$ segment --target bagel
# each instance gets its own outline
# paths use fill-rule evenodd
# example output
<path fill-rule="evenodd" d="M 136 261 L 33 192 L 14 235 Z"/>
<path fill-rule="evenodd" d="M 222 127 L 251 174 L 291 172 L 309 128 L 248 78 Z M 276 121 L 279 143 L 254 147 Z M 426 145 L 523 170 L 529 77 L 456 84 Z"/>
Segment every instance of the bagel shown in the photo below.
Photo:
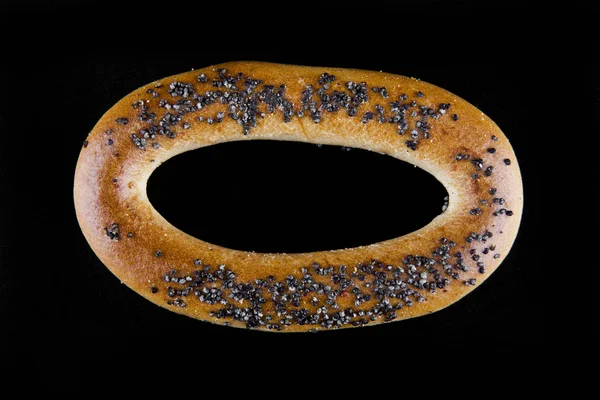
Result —
<path fill-rule="evenodd" d="M 74 200 L 77 218 L 83 234 L 96 255 L 121 282 L 150 301 L 173 312 L 217 324 L 279 332 L 293 332 L 367 326 L 425 315 L 440 310 L 462 298 L 490 276 L 507 255 L 517 235 L 523 208 L 522 182 L 518 163 L 508 139 L 490 118 L 466 101 L 441 88 L 413 78 L 380 72 L 350 69 L 297 66 L 255 62 L 232 62 L 195 70 L 155 81 L 125 96 L 102 116 L 83 143 L 75 171 Z M 354 248 L 293 254 L 261 253 L 233 250 L 197 239 L 175 228 L 154 209 L 146 195 L 147 178 L 162 163 L 179 153 L 223 142 L 258 139 L 292 141 L 360 148 L 391 156 L 426 170 L 444 185 L 449 195 L 441 213 L 422 229 L 394 239 Z"/>

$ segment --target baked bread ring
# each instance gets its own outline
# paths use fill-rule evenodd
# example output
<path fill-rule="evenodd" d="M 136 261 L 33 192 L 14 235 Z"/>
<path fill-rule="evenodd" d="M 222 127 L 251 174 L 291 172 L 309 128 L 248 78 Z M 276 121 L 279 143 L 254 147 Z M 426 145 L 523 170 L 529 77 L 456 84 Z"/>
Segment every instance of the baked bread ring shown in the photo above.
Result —
<path fill-rule="evenodd" d="M 515 239 L 521 218 L 523 197 L 521 176 L 513 149 L 497 125 L 473 105 L 447 91 L 417 79 L 380 72 L 334 68 L 320 68 L 253 62 L 233 62 L 195 70 L 156 81 L 127 95 L 103 115 L 84 142 L 75 172 L 74 199 L 79 226 L 96 255 L 123 283 L 152 302 L 179 314 L 223 325 L 287 332 L 356 327 L 406 319 L 431 313 L 456 302 L 489 277 L 507 255 Z M 355 248 L 294 254 L 271 254 L 232 250 L 194 238 L 171 225 L 151 206 L 146 193 L 147 179 L 160 164 L 182 152 L 231 140 L 282 140 L 355 147 L 393 156 L 430 172 L 450 193 L 442 213 L 421 229 L 394 239 Z"/>

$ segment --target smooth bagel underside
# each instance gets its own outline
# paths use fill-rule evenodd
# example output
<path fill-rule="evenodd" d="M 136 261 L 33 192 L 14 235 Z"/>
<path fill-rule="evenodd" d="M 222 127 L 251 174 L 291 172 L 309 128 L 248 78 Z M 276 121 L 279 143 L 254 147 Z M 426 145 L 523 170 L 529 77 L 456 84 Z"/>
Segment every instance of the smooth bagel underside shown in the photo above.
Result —
<path fill-rule="evenodd" d="M 378 72 L 332 68 L 318 68 L 237 61 L 167 77 L 136 90 L 114 105 L 98 122 L 85 141 L 76 167 L 74 193 L 77 217 L 85 237 L 98 257 L 122 282 L 152 302 L 180 314 L 220 324 L 274 331 L 304 331 L 362 326 L 414 317 L 437 311 L 457 301 L 490 276 L 506 256 L 516 236 L 522 212 L 522 185 L 517 161 L 507 138 L 487 116 L 465 101 L 443 89 L 412 78 Z M 185 151 L 228 141 L 253 139 L 294 141 L 362 148 L 392 156 L 427 170 L 443 183 L 450 195 L 443 213 L 422 229 L 391 240 L 355 248 L 296 254 L 270 254 L 231 250 L 194 238 L 171 225 L 151 205 L 146 194 L 146 183 L 152 171 L 169 158 Z M 402 181 L 390 182 L 390 191 Z"/>

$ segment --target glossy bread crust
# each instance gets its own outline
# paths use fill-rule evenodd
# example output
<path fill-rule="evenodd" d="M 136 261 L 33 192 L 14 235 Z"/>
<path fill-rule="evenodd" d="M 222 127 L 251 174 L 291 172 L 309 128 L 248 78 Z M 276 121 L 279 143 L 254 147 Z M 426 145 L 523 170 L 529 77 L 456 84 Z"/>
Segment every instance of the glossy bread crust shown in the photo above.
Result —
<path fill-rule="evenodd" d="M 360 70 L 283 65 L 255 62 L 234 62 L 195 70 L 155 81 L 127 95 L 104 114 L 85 140 L 75 171 L 74 195 L 77 217 L 83 233 L 96 255 L 123 283 L 152 302 L 180 314 L 214 323 L 274 331 L 304 331 L 369 325 L 419 316 L 437 311 L 457 301 L 490 276 L 510 250 L 518 231 L 523 205 L 522 183 L 517 161 L 509 141 L 496 124 L 473 105 L 447 91 L 417 79 L 384 73 Z M 151 205 L 146 194 L 146 183 L 153 170 L 173 156 L 186 151 L 227 141 L 260 139 L 296 141 L 354 147 L 387 154 L 427 170 L 443 183 L 449 194 L 448 208 L 427 226 L 399 238 L 355 248 L 297 254 L 269 254 L 231 250 L 194 238 L 171 225 Z M 388 183 L 391 191 L 402 181 Z M 235 229 L 235 221 L 222 221 Z"/>

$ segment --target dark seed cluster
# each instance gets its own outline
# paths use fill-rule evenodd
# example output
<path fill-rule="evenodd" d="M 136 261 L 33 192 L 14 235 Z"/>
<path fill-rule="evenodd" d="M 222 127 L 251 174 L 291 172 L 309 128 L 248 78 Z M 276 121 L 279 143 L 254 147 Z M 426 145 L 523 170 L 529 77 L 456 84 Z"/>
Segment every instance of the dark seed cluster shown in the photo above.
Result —
<path fill-rule="evenodd" d="M 111 225 L 105 228 L 106 233 L 108 237 L 112 240 L 119 240 L 120 238 L 119 228 L 119 224 L 115 223 L 112 223 Z"/>
<path fill-rule="evenodd" d="M 329 329 L 333 329 L 348 325 L 361 326 L 377 320 L 393 321 L 403 307 L 409 307 L 426 300 L 427 294 L 443 290 L 455 280 L 459 280 L 462 273 L 470 270 L 461 252 L 453 252 L 456 243 L 443 237 L 429 256 L 419 255 L 407 255 L 398 266 L 374 260 L 368 263 L 360 263 L 354 267 L 340 266 L 325 266 L 315 263 L 302 269 L 298 275 L 289 275 L 280 281 L 271 276 L 248 282 L 239 281 L 234 271 L 223 265 L 216 267 L 205 265 L 198 258 L 192 262 L 200 268 L 189 274 L 179 274 L 176 269 L 163 276 L 168 305 L 186 308 L 190 301 L 199 301 L 213 307 L 210 316 L 219 319 L 230 319 L 242 322 L 249 328 L 263 327 L 272 330 L 282 330 L 285 325 L 309 325 Z M 493 235 L 487 231 L 480 235 L 473 233 L 473 237 L 480 241 L 485 241 Z M 469 253 L 483 274 L 483 264 L 473 250 Z M 475 285 L 475 278 L 462 281 L 469 285 Z M 152 285 L 150 293 L 157 293 L 162 290 Z"/>
<path fill-rule="evenodd" d="M 481 175 L 477 172 L 483 171 L 483 175 L 486 177 L 491 177 L 494 171 L 494 166 L 490 165 L 486 166 L 482 158 L 475 158 L 468 154 L 461 153 L 457 153 L 455 157 L 456 161 L 470 160 L 476 172 L 471 174 L 471 179 L 479 179 Z M 515 215 L 513 211 L 503 208 L 497 209 L 491 214 L 495 216 L 504 215 L 510 216 Z M 493 197 L 490 206 L 503 205 L 505 204 L 505 198 Z M 482 212 L 481 208 L 477 207 L 470 210 L 470 215 L 480 215 Z M 489 194 L 494 195 L 497 193 L 497 188 L 492 187 L 488 190 Z M 491 154 L 496 154 L 496 148 L 487 148 L 487 152 Z M 511 165 L 510 159 L 504 159 L 503 161 L 505 165 Z M 481 198 L 480 205 L 487 204 L 487 200 Z M 492 136 L 492 140 L 497 141 L 498 139 L 496 136 Z"/>
<path fill-rule="evenodd" d="M 131 134 L 131 137 L 133 142 L 139 149 L 144 150 L 146 149 L 146 138 L 142 137 L 141 138 L 139 137 L 135 134 Z"/>
<path fill-rule="evenodd" d="M 190 83 L 174 82 L 170 84 L 168 92 L 171 96 L 176 97 L 181 97 L 186 98 L 191 96 L 194 92 L 194 86 Z"/>
<path fill-rule="evenodd" d="M 324 85 L 332 82 L 336 80 L 336 77 L 325 72 L 320 76 L 319 81 L 318 81 L 320 85 Z"/>
<path fill-rule="evenodd" d="M 504 214 L 508 216 L 510 216 L 514 215 L 514 212 L 505 208 L 501 208 L 493 213 L 494 216 L 502 215 Z"/>
<path fill-rule="evenodd" d="M 384 87 L 373 87 L 372 90 L 373 92 L 378 93 L 384 98 L 389 98 L 389 94 L 386 88 Z"/>
<path fill-rule="evenodd" d="M 213 79 L 204 73 L 197 75 L 197 82 L 204 86 L 209 85 L 207 90 L 203 92 L 192 83 L 174 81 L 167 88 L 168 96 L 159 99 L 158 106 L 166 111 L 160 119 L 155 112 L 151 112 L 147 101 L 140 100 L 133 103 L 132 107 L 138 111 L 138 120 L 148 124 L 137 132 L 130 134 L 133 144 L 141 150 L 146 150 L 149 141 L 156 141 L 161 135 L 172 139 L 178 136 L 175 127 L 181 125 L 183 130 L 190 129 L 192 121 L 181 122 L 186 114 L 195 113 L 213 104 L 225 105 L 225 111 L 218 111 L 215 115 L 209 116 L 203 115 L 195 117 L 193 121 L 211 124 L 221 123 L 227 117 L 237 122 L 245 135 L 249 134 L 252 128 L 256 127 L 259 119 L 269 114 L 280 113 L 286 123 L 291 121 L 293 117 L 302 118 L 308 115 L 315 124 L 322 120 L 324 113 L 331 113 L 345 110 L 349 117 L 360 115 L 361 122 L 366 124 L 373 120 L 379 123 L 389 123 L 395 125 L 398 134 L 403 135 L 410 129 L 410 137 L 404 142 L 409 149 L 416 150 L 421 140 L 430 138 L 431 132 L 430 119 L 436 119 L 445 114 L 450 107 L 450 103 L 442 103 L 435 109 L 419 104 L 415 100 L 409 101 L 408 96 L 404 94 L 384 105 L 376 104 L 374 109 L 358 110 L 368 107 L 369 91 L 367 83 L 350 81 L 338 83 L 335 75 L 323 72 L 314 83 L 306 85 L 302 91 L 301 102 L 296 106 L 286 95 L 286 84 L 268 84 L 240 73 L 233 74 L 221 67 Z M 380 95 L 384 100 L 392 97 L 386 87 L 373 86 L 370 91 Z M 161 97 L 159 91 L 162 85 L 157 85 L 145 92 L 153 98 Z M 117 118 L 117 123 L 125 125 L 130 121 L 126 117 Z M 414 93 L 417 98 L 424 97 L 423 92 Z M 453 114 L 452 119 L 457 120 L 458 116 Z M 158 148 L 157 141 L 151 147 Z"/>

